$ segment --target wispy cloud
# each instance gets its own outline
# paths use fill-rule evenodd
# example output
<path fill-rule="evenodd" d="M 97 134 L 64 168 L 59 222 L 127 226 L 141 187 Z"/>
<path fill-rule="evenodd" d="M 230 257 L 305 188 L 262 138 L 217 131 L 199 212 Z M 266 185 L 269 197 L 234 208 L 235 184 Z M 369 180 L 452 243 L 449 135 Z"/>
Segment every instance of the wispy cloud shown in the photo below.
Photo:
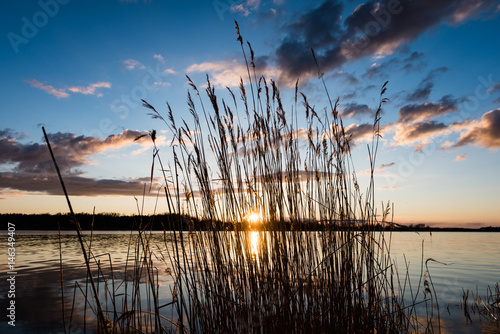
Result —
<path fill-rule="evenodd" d="M 407 101 L 414 102 L 412 101 L 426 100 L 429 96 L 434 86 L 434 80 L 439 74 L 444 73 L 448 71 L 448 67 L 440 67 L 429 72 L 427 76 L 422 80 L 416 90 L 407 96 Z"/>
<path fill-rule="evenodd" d="M 247 0 L 240 4 L 232 4 L 230 8 L 231 12 L 236 13 L 240 13 L 245 17 L 251 14 L 251 12 L 258 10 L 261 1 L 259 0 Z"/>
<path fill-rule="evenodd" d="M 32 80 L 27 80 L 28 84 L 29 82 L 33 88 L 34 87 L 41 89 L 49 94 L 56 96 L 58 98 L 64 98 L 69 97 L 69 94 L 63 89 L 57 89 L 50 85 L 46 85 L 40 82 L 35 79 L 30 79 Z"/>
<path fill-rule="evenodd" d="M 41 83 L 35 79 L 27 80 L 31 85 L 59 98 L 65 98 L 70 96 L 68 92 L 76 93 L 80 93 L 86 95 L 95 95 L 97 88 L 111 88 L 111 83 L 107 82 L 99 82 L 91 84 L 85 87 L 81 86 L 74 86 L 67 88 L 61 88 L 57 89 L 50 85 L 46 85 Z M 102 97 L 101 92 L 96 96 Z"/>
<path fill-rule="evenodd" d="M 380 171 L 393 166 L 395 165 L 395 162 L 391 162 L 389 163 L 380 165 L 380 166 L 376 168 L 376 171 Z"/>
<path fill-rule="evenodd" d="M 424 54 L 416 51 L 412 53 L 406 58 L 403 61 L 404 64 L 402 65 L 401 69 L 407 74 L 418 71 L 425 67 L 425 63 L 423 61 Z"/>
<path fill-rule="evenodd" d="M 126 69 L 129 70 L 140 69 L 144 69 L 146 68 L 143 64 L 136 60 L 132 59 L 127 59 L 122 62 Z"/>
<path fill-rule="evenodd" d="M 74 93 L 80 93 L 86 95 L 94 95 L 95 93 L 98 88 L 111 88 L 111 83 L 107 82 L 98 82 L 89 85 L 85 87 L 79 86 L 69 87 L 68 90 Z"/>
<path fill-rule="evenodd" d="M 164 57 L 160 54 L 154 54 L 153 57 L 162 63 L 166 62 L 164 61 Z"/>
<path fill-rule="evenodd" d="M 392 58 L 392 59 L 379 63 L 375 62 L 367 69 L 363 75 L 363 78 L 367 78 L 371 79 L 376 78 L 383 78 L 388 77 L 388 75 L 400 66 L 401 62 L 398 58 Z"/>
<path fill-rule="evenodd" d="M 346 83 L 350 85 L 355 85 L 359 84 L 359 79 L 358 79 L 352 74 L 342 71 L 337 71 L 331 75 L 332 78 L 337 79 L 341 79 Z"/>
<path fill-rule="evenodd" d="M 456 155 L 455 161 L 459 161 L 466 160 L 466 155 L 465 153 L 457 156 Z"/>

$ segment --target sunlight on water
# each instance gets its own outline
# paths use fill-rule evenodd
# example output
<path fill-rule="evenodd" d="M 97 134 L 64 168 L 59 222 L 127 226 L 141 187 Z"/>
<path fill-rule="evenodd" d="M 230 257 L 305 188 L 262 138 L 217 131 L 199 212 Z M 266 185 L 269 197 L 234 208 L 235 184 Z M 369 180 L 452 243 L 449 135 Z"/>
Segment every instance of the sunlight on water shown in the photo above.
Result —
<path fill-rule="evenodd" d="M 255 231 L 252 231 L 250 235 L 250 244 L 252 256 L 256 257 L 258 255 L 260 239 L 259 232 Z"/>

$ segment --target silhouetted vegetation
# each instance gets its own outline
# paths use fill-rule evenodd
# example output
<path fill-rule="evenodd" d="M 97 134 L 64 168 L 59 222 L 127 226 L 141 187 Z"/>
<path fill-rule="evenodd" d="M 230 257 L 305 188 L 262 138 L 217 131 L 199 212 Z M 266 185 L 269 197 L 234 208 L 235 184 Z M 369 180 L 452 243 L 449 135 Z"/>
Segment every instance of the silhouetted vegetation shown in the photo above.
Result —
<path fill-rule="evenodd" d="M 171 214 L 141 215 L 123 215 L 116 213 L 101 213 L 97 214 L 79 213 L 76 216 L 83 230 L 108 231 L 128 231 L 140 228 L 153 231 L 169 231 L 173 230 L 190 231 L 203 231 L 215 229 L 220 230 L 245 230 L 249 229 L 248 225 L 236 222 L 224 223 L 220 221 L 214 222 L 187 215 Z M 70 223 L 70 215 L 61 213 L 55 214 L 0 214 L 0 221 L 16 223 L 16 230 L 30 230 L 57 231 L 59 223 L 60 230 L 74 230 L 74 225 Z M 423 224 L 412 224 L 408 225 L 398 224 L 386 224 L 374 223 L 370 228 L 376 231 L 399 231 L 466 232 L 500 232 L 500 227 L 463 228 L 453 227 L 433 227 Z M 322 231 L 326 225 L 335 230 L 344 230 L 349 229 L 359 231 L 365 230 L 367 226 L 362 222 L 355 222 L 348 224 L 344 222 L 334 221 L 319 222 L 315 221 L 289 222 L 283 222 L 282 228 L 287 231 Z M 263 224 L 252 228 L 264 231 L 276 230 L 276 226 Z"/>
<path fill-rule="evenodd" d="M 151 182 L 158 167 L 162 175 L 168 213 L 150 216 L 88 215 L 38 217 L 46 221 L 45 228 L 55 229 L 54 221 L 80 221 L 74 227 L 97 230 L 120 229 L 139 232 L 131 237 L 127 259 L 132 259 L 133 276 L 120 281 L 115 278 L 110 254 L 109 265 L 92 253 L 91 241 L 80 240 L 88 269 L 87 285 L 77 287 L 94 315 L 87 323 L 97 324 L 97 331 L 105 333 L 152 332 L 207 333 L 367 333 L 440 332 L 440 317 L 437 297 L 427 265 L 432 259 L 423 260 L 418 285 L 411 281 L 408 269 L 400 274 L 390 255 L 390 233 L 395 230 L 429 231 L 426 225 L 404 226 L 393 223 L 389 202 L 378 215 L 375 205 L 374 174 L 380 134 L 380 118 L 387 82 L 381 88 L 379 104 L 374 115 L 372 140 L 368 147 L 371 176 L 365 192 L 360 190 L 351 155 L 351 137 L 344 126 L 338 110 L 339 99 L 332 102 L 318 64 L 318 75 L 325 89 L 327 107 L 320 110 L 310 105 L 305 94 L 300 93 L 297 80 L 292 111 L 287 113 L 276 83 L 256 74 L 253 51 L 249 43 L 250 58 L 247 53 L 236 23 L 237 34 L 248 70 L 248 84 L 241 83 L 237 93 L 228 88 L 228 101 L 218 98 L 208 76 L 204 95 L 188 76 L 189 91 L 187 99 L 190 120 L 178 124 L 168 103 L 166 119 L 152 105 L 143 101 L 151 117 L 162 121 L 173 136 L 170 159 L 165 164 L 156 144 L 156 130 L 135 139 L 148 138 L 154 143 Z M 153 261 L 163 261 L 170 267 L 173 280 L 172 301 L 159 305 L 158 271 Z M 150 230 L 164 230 L 164 245 L 152 244 Z M 23 228 L 43 225 L 42 221 L 20 224 L 18 220 L 30 217 L 7 217 Z M 94 283 L 93 274 L 101 284 L 101 290 L 87 288 Z M 125 294 L 114 286 L 124 286 Z"/>

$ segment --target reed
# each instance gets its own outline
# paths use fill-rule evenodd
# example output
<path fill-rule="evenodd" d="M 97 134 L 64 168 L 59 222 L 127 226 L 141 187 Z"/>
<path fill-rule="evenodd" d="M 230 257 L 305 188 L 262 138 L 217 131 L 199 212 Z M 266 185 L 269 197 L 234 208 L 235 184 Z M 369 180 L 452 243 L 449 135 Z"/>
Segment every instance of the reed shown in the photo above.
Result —
<path fill-rule="evenodd" d="M 494 287 L 488 286 L 485 293 L 482 297 L 477 290 L 477 287 L 475 293 L 468 290 L 463 290 L 462 300 L 459 306 L 464 311 L 464 316 L 468 322 L 473 322 L 471 314 L 476 315 L 480 320 L 484 319 L 495 322 L 498 330 L 500 315 L 500 287 L 498 282 Z M 471 301 L 468 300 L 470 296 Z"/>
<path fill-rule="evenodd" d="M 153 160 L 158 162 L 163 173 L 165 197 L 171 215 L 186 215 L 207 222 L 208 230 L 200 231 L 193 223 L 187 236 L 175 222 L 169 222 L 175 248 L 169 257 L 177 284 L 174 308 L 178 316 L 176 324 L 180 332 L 205 333 L 303 332 L 390 333 L 432 331 L 434 301 L 427 295 L 412 292 L 412 303 L 406 306 L 404 297 L 408 282 L 401 283 L 390 256 L 390 228 L 392 224 L 390 205 L 382 206 L 382 214 L 378 215 L 375 206 L 374 173 L 380 133 L 380 118 L 387 82 L 381 88 L 379 105 L 374 116 L 372 141 L 367 150 L 371 167 L 370 182 L 365 192 L 361 191 L 351 156 L 351 142 L 338 111 L 339 100 L 331 99 L 318 63 L 318 75 L 324 87 L 328 103 L 325 109 L 319 110 L 310 105 L 305 94 L 300 93 L 297 80 L 291 112 L 287 111 L 276 83 L 256 74 L 253 50 L 248 42 L 249 58 L 236 22 L 236 30 L 248 71 L 247 85 L 241 80 L 238 92 L 228 88 L 229 100 L 219 98 L 208 77 L 204 94 L 188 76 L 190 89 L 186 100 L 192 120 L 182 120 L 182 126 L 177 124 L 170 105 L 165 119 L 151 104 L 143 101 L 151 117 L 161 120 L 174 135 L 171 165 L 164 166 L 156 144 L 156 130 L 148 134 L 154 145 Z M 424 320 L 416 314 L 415 306 L 424 301 L 430 310 Z M 380 224 L 387 227 L 389 232 L 375 231 Z M 311 225 L 315 225 L 316 232 L 308 231 Z"/>

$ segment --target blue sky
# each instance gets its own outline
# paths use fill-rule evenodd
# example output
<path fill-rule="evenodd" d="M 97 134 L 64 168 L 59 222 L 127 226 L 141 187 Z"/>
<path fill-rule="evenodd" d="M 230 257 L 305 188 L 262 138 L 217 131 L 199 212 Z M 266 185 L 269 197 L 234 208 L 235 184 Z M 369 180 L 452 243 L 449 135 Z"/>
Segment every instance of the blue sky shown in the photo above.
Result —
<path fill-rule="evenodd" d="M 404 223 L 417 222 L 474 226 L 500 225 L 500 179 L 498 175 L 500 136 L 500 43 L 496 35 L 500 28 L 500 5 L 494 0 L 351 1 L 230 0 L 210 1 L 114 1 L 42 0 L 2 2 L 0 26 L 2 112 L 0 116 L 0 212 L 53 213 L 67 211 L 58 186 L 48 175 L 52 173 L 41 129 L 43 125 L 59 150 L 76 211 L 85 211 L 135 213 L 135 196 L 140 197 L 151 167 L 151 146 L 132 141 L 138 134 L 157 128 L 160 138 L 160 148 L 168 161 L 168 144 L 172 137 L 164 125 L 148 116 L 139 99 L 145 99 L 160 111 L 166 111 L 166 100 L 171 105 L 176 119 L 188 118 L 186 73 L 201 87 L 207 73 L 222 96 L 226 87 L 236 87 L 246 70 L 234 27 L 234 20 L 238 20 L 242 36 L 251 43 L 256 56 L 257 71 L 278 81 L 285 101 L 292 106 L 293 86 L 299 77 L 300 89 L 315 106 L 327 104 L 310 50 L 314 48 L 331 95 L 340 97 L 340 108 L 355 145 L 353 155 L 360 182 L 367 182 L 366 125 L 371 123 L 378 101 L 380 87 L 388 80 L 388 102 L 384 107 L 381 144 L 376 175 L 377 198 L 395 203 L 395 220 Z"/>

